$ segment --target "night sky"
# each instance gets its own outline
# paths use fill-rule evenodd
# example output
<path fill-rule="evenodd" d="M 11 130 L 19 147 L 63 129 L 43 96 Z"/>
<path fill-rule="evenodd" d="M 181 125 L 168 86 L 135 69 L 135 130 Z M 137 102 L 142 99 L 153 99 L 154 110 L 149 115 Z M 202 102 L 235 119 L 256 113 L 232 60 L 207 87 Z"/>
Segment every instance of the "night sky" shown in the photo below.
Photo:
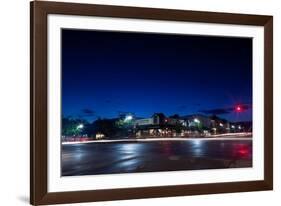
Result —
<path fill-rule="evenodd" d="M 84 118 L 90 121 L 100 118 L 112 118 L 117 117 L 119 113 L 126 112 L 134 113 L 137 117 L 149 117 L 156 112 L 162 112 L 167 116 L 175 114 L 184 115 L 201 113 L 207 115 L 215 114 L 230 121 L 247 121 L 252 120 L 252 39 L 248 38 L 217 37 L 139 33 L 113 32 L 78 30 L 62 30 L 62 106 L 63 116 L 71 116 L 77 118 Z M 237 113 L 232 109 L 238 104 L 243 107 L 243 112 Z"/>

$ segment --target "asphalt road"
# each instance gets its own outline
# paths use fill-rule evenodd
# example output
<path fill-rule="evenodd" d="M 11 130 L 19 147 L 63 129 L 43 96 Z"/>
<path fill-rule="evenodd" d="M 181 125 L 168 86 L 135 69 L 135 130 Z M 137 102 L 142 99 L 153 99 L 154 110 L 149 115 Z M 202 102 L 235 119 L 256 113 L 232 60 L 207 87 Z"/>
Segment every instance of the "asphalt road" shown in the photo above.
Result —
<path fill-rule="evenodd" d="M 72 144 L 62 145 L 62 176 L 86 175 L 124 173 L 145 172 L 167 171 L 184 170 L 212 169 L 252 167 L 252 140 L 213 140 L 191 139 L 193 140 L 169 141 L 126 142 L 116 143 L 92 143 Z"/>

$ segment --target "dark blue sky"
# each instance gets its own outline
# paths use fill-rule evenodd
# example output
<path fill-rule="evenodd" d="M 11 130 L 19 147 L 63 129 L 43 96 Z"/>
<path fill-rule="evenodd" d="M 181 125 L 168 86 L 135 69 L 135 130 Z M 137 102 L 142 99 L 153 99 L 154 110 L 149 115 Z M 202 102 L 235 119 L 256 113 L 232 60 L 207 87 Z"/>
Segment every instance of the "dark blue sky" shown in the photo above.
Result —
<path fill-rule="evenodd" d="M 64 116 L 83 117 L 89 120 L 94 120 L 98 117 L 105 118 L 117 117 L 120 112 L 131 112 L 140 117 L 149 117 L 155 112 L 162 112 L 168 115 L 176 114 L 183 115 L 198 113 L 210 115 L 214 114 L 232 121 L 241 121 L 252 120 L 252 39 L 242 38 L 177 35 L 137 33 L 72 30 L 62 30 L 62 108 Z M 232 110 L 238 104 L 242 105 L 244 111 L 238 114 Z"/>

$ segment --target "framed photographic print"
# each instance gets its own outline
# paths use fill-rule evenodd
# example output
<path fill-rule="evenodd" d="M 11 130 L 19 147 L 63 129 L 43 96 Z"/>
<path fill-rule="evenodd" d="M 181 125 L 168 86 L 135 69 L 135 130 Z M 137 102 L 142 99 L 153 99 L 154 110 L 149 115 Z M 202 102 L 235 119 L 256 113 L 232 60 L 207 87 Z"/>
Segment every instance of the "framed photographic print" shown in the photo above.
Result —
<path fill-rule="evenodd" d="M 273 16 L 268 16 L 144 8 L 35 1 L 31 3 L 31 196 L 31 204 L 35 205 L 144 198 L 267 190 L 272 190 L 273 186 Z"/>

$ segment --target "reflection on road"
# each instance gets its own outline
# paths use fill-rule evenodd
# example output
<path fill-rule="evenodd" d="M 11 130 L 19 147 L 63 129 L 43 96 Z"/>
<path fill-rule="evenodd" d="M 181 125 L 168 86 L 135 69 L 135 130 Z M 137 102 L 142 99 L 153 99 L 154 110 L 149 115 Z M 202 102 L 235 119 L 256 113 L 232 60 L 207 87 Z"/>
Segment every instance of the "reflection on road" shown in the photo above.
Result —
<path fill-rule="evenodd" d="M 215 140 L 193 139 L 192 140 L 172 141 L 135 142 L 106 143 L 71 144 L 62 146 L 62 176 L 79 175 L 107 174 L 120 173 L 147 172 L 185 170 L 210 169 L 248 167 L 252 167 L 252 140 Z"/>

